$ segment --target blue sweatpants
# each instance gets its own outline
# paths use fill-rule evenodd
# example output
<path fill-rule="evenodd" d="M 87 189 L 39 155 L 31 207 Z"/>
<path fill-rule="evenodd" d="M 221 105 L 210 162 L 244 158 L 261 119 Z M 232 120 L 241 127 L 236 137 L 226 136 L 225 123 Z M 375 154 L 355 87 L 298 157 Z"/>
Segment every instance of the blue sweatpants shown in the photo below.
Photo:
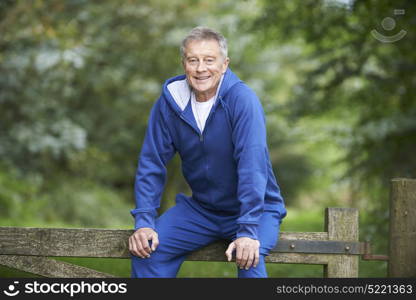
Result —
<path fill-rule="evenodd" d="M 235 240 L 238 227 L 236 220 L 239 216 L 218 213 L 214 213 L 201 207 L 193 200 L 179 194 L 176 200 L 176 205 L 172 207 L 155 220 L 155 227 L 159 240 L 159 245 L 155 251 L 151 253 L 150 258 L 142 258 L 132 255 L 132 265 L 131 277 L 134 278 L 176 277 L 179 269 L 188 254 L 219 239 Z M 267 277 L 266 268 L 264 258 L 276 244 L 279 236 L 279 229 L 281 221 L 278 212 L 273 212 L 265 211 L 262 216 L 259 224 L 258 235 L 260 243 L 260 255 L 257 267 L 252 267 L 247 270 L 243 269 L 238 269 L 238 278 L 256 278 Z M 235 251 L 233 254 L 233 261 L 235 261 Z"/>

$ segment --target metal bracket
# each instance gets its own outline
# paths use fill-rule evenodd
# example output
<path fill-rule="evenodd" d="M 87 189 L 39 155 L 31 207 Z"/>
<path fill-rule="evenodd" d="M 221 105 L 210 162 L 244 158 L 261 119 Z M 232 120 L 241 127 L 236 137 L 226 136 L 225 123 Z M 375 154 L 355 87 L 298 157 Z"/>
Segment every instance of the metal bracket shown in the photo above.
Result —
<path fill-rule="evenodd" d="M 290 253 L 299 253 L 322 254 L 345 254 L 358 255 L 362 254 L 360 242 L 331 241 L 322 241 L 300 240 L 280 240 L 275 248 L 271 250 L 271 252 Z"/>
<path fill-rule="evenodd" d="M 363 260 L 370 260 L 387 261 L 389 256 L 383 255 L 371 254 L 371 246 L 369 241 L 363 242 L 330 241 L 323 241 L 301 240 L 279 240 L 278 245 L 269 252 L 274 253 L 294 253 L 317 254 L 336 254 L 357 255 L 361 255 Z"/>

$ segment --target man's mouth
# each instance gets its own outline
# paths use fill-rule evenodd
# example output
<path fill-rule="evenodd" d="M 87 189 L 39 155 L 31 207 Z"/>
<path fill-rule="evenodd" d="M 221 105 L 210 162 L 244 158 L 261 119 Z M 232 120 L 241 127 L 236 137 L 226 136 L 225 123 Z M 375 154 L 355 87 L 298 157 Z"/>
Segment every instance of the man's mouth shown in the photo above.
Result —
<path fill-rule="evenodd" d="M 199 76 L 194 78 L 198 81 L 203 81 L 207 80 L 212 76 Z"/>

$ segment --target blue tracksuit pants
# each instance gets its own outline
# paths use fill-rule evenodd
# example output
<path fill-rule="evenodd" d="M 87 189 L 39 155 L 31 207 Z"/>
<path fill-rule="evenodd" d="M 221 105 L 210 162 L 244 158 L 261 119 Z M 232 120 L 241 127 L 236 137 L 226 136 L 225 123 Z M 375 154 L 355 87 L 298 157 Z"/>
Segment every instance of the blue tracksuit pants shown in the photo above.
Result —
<path fill-rule="evenodd" d="M 159 240 L 159 245 L 149 258 L 142 258 L 132 255 L 132 265 L 131 278 L 176 277 L 178 270 L 188 254 L 219 239 L 234 240 L 238 227 L 236 220 L 238 216 L 223 213 L 213 212 L 203 208 L 193 200 L 179 194 L 176 200 L 176 205 L 172 207 L 155 220 L 155 227 Z M 260 255 L 257 267 L 252 267 L 248 270 L 242 269 L 238 269 L 238 277 L 241 278 L 249 277 L 254 278 L 267 277 L 267 275 L 264 258 L 277 243 L 281 221 L 277 212 L 273 212 L 265 211 L 260 221 L 258 231 L 258 235 L 260 243 Z M 235 261 L 235 251 L 233 254 L 233 261 Z"/>

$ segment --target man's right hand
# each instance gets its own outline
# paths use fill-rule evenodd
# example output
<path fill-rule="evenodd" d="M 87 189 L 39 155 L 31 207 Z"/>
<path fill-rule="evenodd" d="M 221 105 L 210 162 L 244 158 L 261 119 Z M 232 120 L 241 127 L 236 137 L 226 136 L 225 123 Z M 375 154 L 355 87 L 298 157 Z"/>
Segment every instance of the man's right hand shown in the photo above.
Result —
<path fill-rule="evenodd" d="M 156 250 L 159 243 L 158 234 L 151 228 L 138 228 L 134 233 L 134 234 L 129 237 L 129 250 L 133 255 L 138 256 L 142 258 L 149 258 L 151 253 Z M 151 239 L 152 243 L 151 249 L 149 245 L 149 240 Z"/>

